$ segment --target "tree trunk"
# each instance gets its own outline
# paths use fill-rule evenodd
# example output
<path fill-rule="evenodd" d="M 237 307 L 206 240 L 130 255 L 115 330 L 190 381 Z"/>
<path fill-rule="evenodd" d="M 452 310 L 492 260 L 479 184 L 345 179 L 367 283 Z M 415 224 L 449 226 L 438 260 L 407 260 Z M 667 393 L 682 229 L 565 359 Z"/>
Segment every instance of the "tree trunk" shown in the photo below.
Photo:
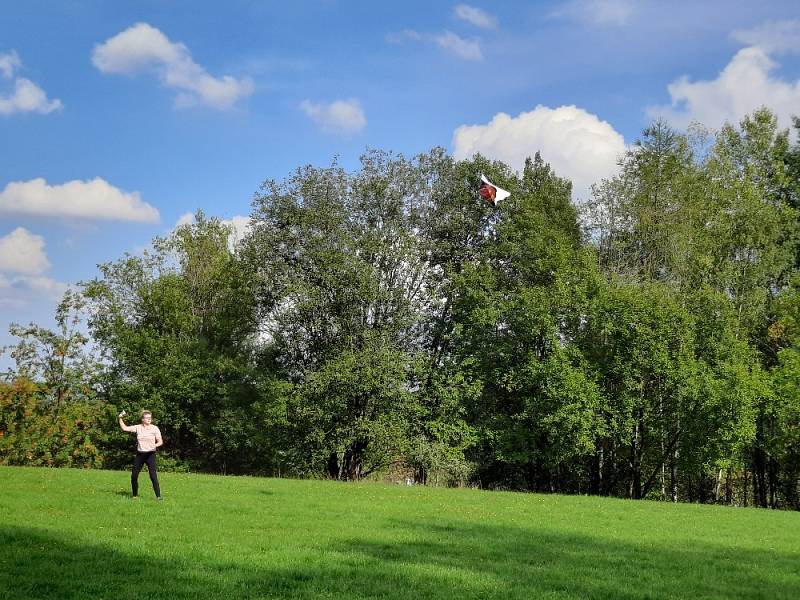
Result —
<path fill-rule="evenodd" d="M 417 484 L 426 485 L 428 480 L 428 471 L 425 467 L 421 465 L 417 465 L 414 469 L 414 475 L 413 473 L 414 483 Z"/>
<path fill-rule="evenodd" d="M 679 450 L 676 448 L 673 455 L 671 462 L 670 469 L 671 491 L 672 501 L 677 503 L 678 499 L 678 491 L 677 468 L 677 462 L 679 454 Z"/>
<path fill-rule="evenodd" d="M 327 464 L 327 468 L 328 476 L 337 480 L 340 476 L 340 470 L 338 460 L 338 456 L 336 452 L 331 452 L 328 459 Z"/>
<path fill-rule="evenodd" d="M 733 496 L 732 483 L 732 468 L 729 467 L 726 472 L 725 493 L 725 502 L 727 505 L 731 505 Z"/>
<path fill-rule="evenodd" d="M 776 490 L 777 486 L 777 475 L 778 467 L 777 462 L 773 458 L 769 458 L 767 463 L 768 467 L 769 499 L 769 506 L 772 508 L 777 508 Z"/>
<path fill-rule="evenodd" d="M 762 448 L 758 447 L 754 451 L 753 478 L 753 485 L 754 501 L 759 507 L 767 508 L 767 489 L 765 457 Z"/>
<path fill-rule="evenodd" d="M 367 441 L 359 440 L 352 444 L 345 450 L 340 469 L 340 479 L 348 481 L 357 481 L 360 479 L 362 472 L 364 453 L 367 447 Z"/>
<path fill-rule="evenodd" d="M 602 476 L 602 448 L 598 448 L 590 460 L 589 471 L 589 493 L 592 495 L 599 495 L 600 491 Z"/>
<path fill-rule="evenodd" d="M 764 417 L 760 414 L 757 420 L 757 429 L 755 445 L 753 456 L 753 483 L 754 501 L 761 507 L 767 508 L 767 491 L 766 468 L 766 456 L 763 448 L 764 440 L 763 422 Z"/>
<path fill-rule="evenodd" d="M 743 507 L 748 507 L 749 485 L 749 471 L 745 465 L 743 475 L 743 495 L 742 497 Z"/>
<path fill-rule="evenodd" d="M 631 477 L 629 487 L 629 497 L 635 499 L 641 499 L 641 472 L 639 439 L 640 435 L 640 422 L 638 418 L 635 422 L 632 434 L 630 463 L 631 473 Z"/>

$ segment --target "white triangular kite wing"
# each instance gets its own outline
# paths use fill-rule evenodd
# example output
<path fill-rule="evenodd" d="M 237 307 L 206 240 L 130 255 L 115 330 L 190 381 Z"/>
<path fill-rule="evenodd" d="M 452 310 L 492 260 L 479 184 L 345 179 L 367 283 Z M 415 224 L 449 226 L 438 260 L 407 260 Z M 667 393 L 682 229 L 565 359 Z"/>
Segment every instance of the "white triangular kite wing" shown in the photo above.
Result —
<path fill-rule="evenodd" d="M 492 186 L 496 191 L 493 199 L 493 203 L 507 198 L 511 195 L 508 191 L 504 189 L 499 187 L 488 180 L 484 174 L 481 174 L 481 181 L 487 185 Z"/>
<path fill-rule="evenodd" d="M 497 190 L 496 197 L 496 201 L 498 201 L 503 200 L 507 198 L 511 195 L 510 192 L 496 186 L 495 186 Z"/>

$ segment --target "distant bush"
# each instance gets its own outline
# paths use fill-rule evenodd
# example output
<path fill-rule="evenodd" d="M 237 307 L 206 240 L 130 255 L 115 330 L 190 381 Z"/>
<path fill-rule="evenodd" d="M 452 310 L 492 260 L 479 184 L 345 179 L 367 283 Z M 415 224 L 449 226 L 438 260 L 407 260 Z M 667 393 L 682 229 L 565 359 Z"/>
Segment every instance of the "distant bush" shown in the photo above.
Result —
<path fill-rule="evenodd" d="M 115 422 L 115 408 L 106 403 L 93 398 L 88 394 L 76 401 L 67 400 L 57 404 L 50 399 L 43 384 L 38 384 L 24 378 L 19 378 L 10 383 L 0 383 L 0 465 L 15 465 L 96 468 L 109 465 L 109 459 L 115 455 L 116 428 L 108 425 Z"/>

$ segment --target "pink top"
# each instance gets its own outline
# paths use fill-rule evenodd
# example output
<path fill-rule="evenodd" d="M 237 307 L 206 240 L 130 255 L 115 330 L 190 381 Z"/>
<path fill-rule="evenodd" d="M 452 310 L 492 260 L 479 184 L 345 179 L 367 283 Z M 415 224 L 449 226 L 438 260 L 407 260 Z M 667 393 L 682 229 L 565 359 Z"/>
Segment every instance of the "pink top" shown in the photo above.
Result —
<path fill-rule="evenodd" d="M 137 436 L 137 451 L 142 452 L 150 452 L 156 450 L 156 441 L 161 439 L 161 433 L 158 427 L 152 424 L 148 426 L 138 424 L 133 426 L 135 432 Z"/>

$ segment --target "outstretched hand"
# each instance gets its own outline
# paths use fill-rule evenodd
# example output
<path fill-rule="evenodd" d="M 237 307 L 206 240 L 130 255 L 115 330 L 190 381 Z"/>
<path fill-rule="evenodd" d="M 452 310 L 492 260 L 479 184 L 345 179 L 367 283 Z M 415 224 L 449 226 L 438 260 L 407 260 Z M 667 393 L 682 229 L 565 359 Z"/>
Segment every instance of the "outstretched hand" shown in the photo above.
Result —
<path fill-rule="evenodd" d="M 126 411 L 124 409 L 123 411 L 119 413 L 118 418 L 120 418 L 120 419 L 126 415 Z"/>

